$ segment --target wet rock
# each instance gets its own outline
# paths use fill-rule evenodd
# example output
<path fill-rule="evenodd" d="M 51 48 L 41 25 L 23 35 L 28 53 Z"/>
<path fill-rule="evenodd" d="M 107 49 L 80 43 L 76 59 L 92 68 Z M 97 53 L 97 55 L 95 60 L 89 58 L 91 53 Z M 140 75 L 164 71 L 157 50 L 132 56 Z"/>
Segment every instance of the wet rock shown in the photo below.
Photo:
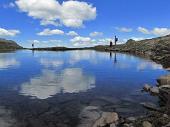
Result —
<path fill-rule="evenodd" d="M 143 127 L 152 127 L 152 124 L 150 122 L 146 121 L 145 121 L 142 123 Z"/>
<path fill-rule="evenodd" d="M 170 123 L 166 124 L 168 125 L 162 126 L 163 127 L 170 127 Z"/>
<path fill-rule="evenodd" d="M 11 112 L 3 107 L 0 106 L 0 127 L 10 127 L 15 124 L 16 120 L 14 120 L 11 116 Z"/>
<path fill-rule="evenodd" d="M 82 110 L 82 111 L 79 116 L 80 120 L 80 125 L 79 123 L 78 127 L 92 127 L 96 120 L 100 118 L 102 113 L 99 109 L 98 107 L 94 106 L 88 106 L 86 107 Z"/>
<path fill-rule="evenodd" d="M 147 84 L 145 84 L 143 88 L 144 90 L 148 92 L 149 91 L 150 91 L 151 86 Z"/>
<path fill-rule="evenodd" d="M 150 88 L 150 93 L 153 95 L 158 95 L 159 93 L 159 88 L 157 87 L 154 87 Z"/>
<path fill-rule="evenodd" d="M 102 127 L 110 124 L 114 124 L 112 123 L 116 124 L 119 119 L 118 114 L 114 112 L 103 112 L 100 118 L 100 119 L 97 120 L 93 126 L 94 127 Z"/>
<path fill-rule="evenodd" d="M 127 119 L 126 117 L 126 122 L 129 123 L 129 122 L 133 122 L 137 119 L 134 117 L 128 117 Z"/>
<path fill-rule="evenodd" d="M 170 85 L 170 75 L 165 75 L 167 76 L 163 76 L 158 79 L 157 78 L 157 82 L 158 82 L 160 86 L 165 85 Z"/>
<path fill-rule="evenodd" d="M 150 110 L 156 111 L 160 111 L 160 107 L 159 109 L 155 104 L 151 103 L 147 103 L 143 102 L 145 103 L 141 103 L 143 107 L 144 107 Z"/>

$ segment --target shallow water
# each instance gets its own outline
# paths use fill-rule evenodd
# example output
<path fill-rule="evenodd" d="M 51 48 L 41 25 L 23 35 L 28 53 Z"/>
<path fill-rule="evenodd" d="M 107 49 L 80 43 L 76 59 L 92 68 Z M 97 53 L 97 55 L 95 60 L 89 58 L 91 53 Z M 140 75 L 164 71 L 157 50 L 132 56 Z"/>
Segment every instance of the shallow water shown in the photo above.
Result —
<path fill-rule="evenodd" d="M 35 51 L 35 52 L 24 50 L 26 51 L 20 51 L 4 53 L 0 53 L 0 106 L 5 106 L 13 111 L 17 120 L 21 120 L 23 123 L 19 126 L 33 125 L 42 127 L 48 124 L 59 123 L 71 126 L 77 124 L 77 119 L 83 107 L 88 105 L 97 106 L 106 111 L 115 111 L 122 115 L 141 115 L 145 113 L 145 111 L 139 103 L 142 102 L 152 102 L 157 103 L 157 98 L 149 96 L 148 94 L 140 92 L 144 84 L 147 83 L 154 85 L 156 84 L 156 79 L 162 75 L 169 73 L 161 67 L 162 66 L 151 61 L 130 55 L 118 53 L 97 52 L 90 50 L 58 52 L 49 52 Z M 37 121 L 42 124 L 36 125 Z M 46 120 L 48 116 L 49 120 Z"/>

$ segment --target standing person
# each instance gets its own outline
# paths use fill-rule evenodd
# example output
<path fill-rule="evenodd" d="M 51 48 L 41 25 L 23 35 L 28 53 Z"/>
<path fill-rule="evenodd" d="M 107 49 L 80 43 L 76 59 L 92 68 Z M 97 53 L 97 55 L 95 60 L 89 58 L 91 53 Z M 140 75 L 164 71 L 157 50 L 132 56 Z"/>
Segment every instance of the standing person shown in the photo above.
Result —
<path fill-rule="evenodd" d="M 110 41 L 110 47 L 114 46 L 113 45 L 112 41 Z"/>
<path fill-rule="evenodd" d="M 115 47 L 117 45 L 118 39 L 115 35 Z"/>

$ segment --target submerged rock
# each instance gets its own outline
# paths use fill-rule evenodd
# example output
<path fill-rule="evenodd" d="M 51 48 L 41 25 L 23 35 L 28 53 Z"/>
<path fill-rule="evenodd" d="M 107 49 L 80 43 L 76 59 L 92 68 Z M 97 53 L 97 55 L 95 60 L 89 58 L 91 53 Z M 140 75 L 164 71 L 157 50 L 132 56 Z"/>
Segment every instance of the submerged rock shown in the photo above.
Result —
<path fill-rule="evenodd" d="M 158 95 L 159 93 L 159 88 L 157 87 L 154 87 L 150 88 L 150 93 L 153 95 Z"/>
<path fill-rule="evenodd" d="M 103 112 L 100 118 L 94 123 L 93 127 L 101 127 L 112 124 L 116 124 L 119 119 L 118 114 L 114 112 Z"/>
<path fill-rule="evenodd" d="M 144 121 L 142 125 L 144 126 L 142 127 L 153 127 L 151 123 L 147 121 Z"/>
<path fill-rule="evenodd" d="M 147 84 L 145 84 L 143 88 L 144 90 L 148 92 L 149 91 L 150 91 L 151 86 Z"/>

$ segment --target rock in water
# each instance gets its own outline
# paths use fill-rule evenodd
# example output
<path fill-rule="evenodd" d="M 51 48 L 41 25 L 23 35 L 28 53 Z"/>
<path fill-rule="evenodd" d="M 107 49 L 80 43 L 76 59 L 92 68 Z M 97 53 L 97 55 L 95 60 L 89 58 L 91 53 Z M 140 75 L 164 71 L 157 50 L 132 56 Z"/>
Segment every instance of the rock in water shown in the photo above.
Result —
<path fill-rule="evenodd" d="M 158 95 L 159 93 L 159 88 L 157 87 L 154 87 L 150 88 L 150 93 L 153 95 Z"/>
<path fill-rule="evenodd" d="M 152 124 L 150 122 L 146 121 L 144 121 L 142 125 L 144 126 L 142 127 L 152 127 Z"/>
<path fill-rule="evenodd" d="M 144 90 L 148 92 L 149 91 L 150 91 L 151 86 L 147 84 L 145 84 L 143 88 Z"/>
<path fill-rule="evenodd" d="M 97 120 L 93 126 L 94 127 L 101 127 L 111 124 L 116 124 L 119 119 L 118 114 L 114 112 L 103 112 L 100 118 L 100 119 Z"/>

